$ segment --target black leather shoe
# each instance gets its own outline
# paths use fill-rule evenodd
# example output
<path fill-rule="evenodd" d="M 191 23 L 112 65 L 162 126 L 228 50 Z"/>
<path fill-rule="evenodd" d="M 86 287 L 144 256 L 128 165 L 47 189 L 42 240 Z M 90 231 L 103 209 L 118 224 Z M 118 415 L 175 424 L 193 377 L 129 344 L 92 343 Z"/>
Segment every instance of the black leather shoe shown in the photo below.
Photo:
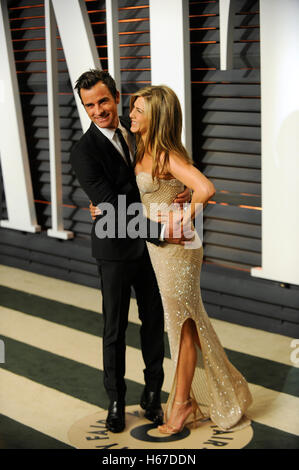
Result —
<path fill-rule="evenodd" d="M 160 390 L 159 392 L 149 391 L 145 387 L 141 397 L 140 404 L 141 408 L 145 409 L 145 418 L 146 418 L 158 425 L 163 424 L 163 411 L 161 405 L 160 394 Z"/>
<path fill-rule="evenodd" d="M 125 427 L 125 404 L 122 402 L 116 401 L 112 401 L 108 409 L 108 413 L 106 421 L 106 426 L 108 430 L 114 433 L 118 433 L 123 431 Z"/>

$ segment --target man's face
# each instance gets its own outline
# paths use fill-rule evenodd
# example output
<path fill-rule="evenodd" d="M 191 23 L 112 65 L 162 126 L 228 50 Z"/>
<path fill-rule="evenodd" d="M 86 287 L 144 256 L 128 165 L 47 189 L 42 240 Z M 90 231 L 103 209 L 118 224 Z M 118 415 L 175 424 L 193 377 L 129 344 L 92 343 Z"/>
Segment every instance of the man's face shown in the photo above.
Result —
<path fill-rule="evenodd" d="M 118 113 L 117 106 L 120 100 L 119 94 L 118 90 L 116 98 L 114 98 L 108 88 L 103 82 L 100 81 L 89 89 L 81 89 L 80 92 L 81 99 L 87 113 L 91 120 L 97 125 L 102 128 L 110 128 L 115 129 L 118 125 Z"/>

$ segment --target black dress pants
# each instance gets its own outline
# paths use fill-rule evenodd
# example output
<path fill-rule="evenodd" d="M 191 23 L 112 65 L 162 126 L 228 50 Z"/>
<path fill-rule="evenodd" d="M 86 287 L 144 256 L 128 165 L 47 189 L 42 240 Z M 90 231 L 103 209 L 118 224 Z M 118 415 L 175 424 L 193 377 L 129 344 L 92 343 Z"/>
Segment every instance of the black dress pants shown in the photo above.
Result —
<path fill-rule="evenodd" d="M 103 301 L 104 330 L 103 339 L 104 386 L 111 401 L 125 401 L 126 388 L 125 379 L 125 369 L 126 331 L 128 323 L 128 315 L 132 285 L 135 291 L 141 325 L 140 332 L 142 353 L 145 365 L 144 374 L 145 383 L 150 390 L 157 391 L 161 389 L 164 377 L 163 369 L 164 349 L 164 322 L 163 309 L 155 275 L 151 263 L 146 247 L 141 257 L 135 260 L 117 261 L 97 260 L 100 278 Z"/>

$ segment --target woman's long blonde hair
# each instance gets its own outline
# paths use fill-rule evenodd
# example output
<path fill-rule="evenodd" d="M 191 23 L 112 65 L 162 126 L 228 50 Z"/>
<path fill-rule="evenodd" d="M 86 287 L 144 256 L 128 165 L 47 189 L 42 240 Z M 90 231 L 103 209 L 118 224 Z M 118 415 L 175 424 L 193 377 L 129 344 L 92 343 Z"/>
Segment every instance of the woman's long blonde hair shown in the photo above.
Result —
<path fill-rule="evenodd" d="M 142 89 L 132 95 L 130 103 L 130 109 L 132 111 L 134 103 L 138 97 L 143 97 L 145 101 L 145 112 L 149 123 L 147 135 L 146 134 L 145 144 L 139 135 L 136 136 L 137 146 L 136 163 L 142 159 L 145 152 L 149 153 L 153 159 L 152 174 L 153 178 L 165 173 L 167 170 L 169 162 L 169 153 L 173 152 L 180 156 L 185 160 L 191 163 L 192 161 L 187 152 L 181 140 L 182 124 L 182 113 L 180 103 L 174 91 L 165 85 L 160 86 L 149 86 Z"/>

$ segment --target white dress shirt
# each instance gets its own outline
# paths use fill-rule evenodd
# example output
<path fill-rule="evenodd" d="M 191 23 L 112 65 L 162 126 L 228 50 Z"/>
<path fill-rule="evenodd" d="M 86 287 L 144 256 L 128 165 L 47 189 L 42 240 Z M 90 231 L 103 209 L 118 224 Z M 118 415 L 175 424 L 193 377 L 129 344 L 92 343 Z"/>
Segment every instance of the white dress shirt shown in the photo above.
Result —
<path fill-rule="evenodd" d="M 115 129 L 107 128 L 101 128 L 95 124 L 96 126 L 110 141 L 122 156 L 127 164 L 126 159 L 123 151 L 122 146 L 116 133 L 115 134 Z M 132 139 L 127 130 L 121 125 L 120 120 L 119 122 L 118 127 L 122 132 L 124 138 L 128 146 L 130 154 L 131 162 L 133 162 L 134 155 L 133 154 L 133 148 L 134 148 Z M 164 235 L 166 227 L 166 225 L 162 225 L 162 228 L 160 236 L 160 241 L 164 241 Z"/>
<path fill-rule="evenodd" d="M 118 151 L 121 154 L 127 164 L 126 160 L 121 143 L 116 133 L 115 132 L 116 129 L 106 128 L 102 128 L 95 124 L 98 129 L 106 136 Z M 127 130 L 121 125 L 120 120 L 118 126 L 118 127 L 121 131 L 126 142 L 128 146 L 130 155 L 131 162 L 133 162 L 133 144 L 132 139 Z"/>

